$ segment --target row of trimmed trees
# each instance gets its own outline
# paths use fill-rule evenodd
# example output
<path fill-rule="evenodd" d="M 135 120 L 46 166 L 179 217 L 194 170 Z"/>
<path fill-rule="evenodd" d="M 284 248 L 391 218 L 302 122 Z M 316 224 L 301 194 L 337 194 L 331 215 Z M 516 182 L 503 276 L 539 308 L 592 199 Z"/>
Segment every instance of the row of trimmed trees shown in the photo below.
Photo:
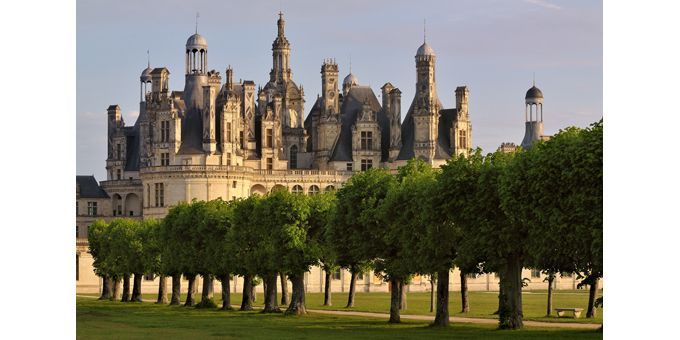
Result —
<path fill-rule="evenodd" d="M 222 309 L 230 309 L 229 284 L 231 275 L 243 276 L 244 280 L 241 310 L 252 310 L 254 277 L 262 278 L 264 286 L 264 312 L 278 312 L 277 277 L 284 286 L 288 276 L 293 286 L 290 302 L 285 295 L 281 304 L 288 304 L 286 313 L 305 314 L 304 274 L 315 264 L 326 271 L 325 305 L 331 305 L 330 286 L 331 273 L 339 268 L 347 269 L 352 273 L 347 307 L 353 307 L 357 276 L 371 268 L 390 284 L 390 322 L 400 322 L 400 311 L 406 307 L 405 287 L 415 274 L 437 278 L 435 326 L 446 326 L 449 322 L 449 273 L 454 266 L 461 269 L 463 311 L 467 311 L 466 275 L 495 272 L 500 278 L 498 313 L 500 329 L 522 328 L 522 269 L 528 267 L 541 269 L 552 279 L 560 272 L 577 272 L 592 289 L 587 316 L 593 316 L 598 280 L 602 276 L 602 120 L 585 129 L 569 128 L 528 150 L 511 153 L 498 152 L 484 156 L 478 150 L 468 157 L 455 157 L 440 169 L 434 169 L 422 161 L 412 159 L 394 175 L 376 168 L 355 175 L 338 191 L 309 196 L 292 194 L 284 190 L 274 191 L 263 197 L 257 195 L 229 202 L 221 201 L 181 203 L 173 207 L 162 221 L 135 222 L 121 219 L 95 223 L 89 230 L 90 246 L 97 274 L 106 278 L 102 298 L 115 297 L 119 280 L 123 280 L 123 300 L 139 301 L 142 273 L 154 273 L 160 276 L 158 303 L 166 303 L 165 277 L 172 277 L 172 304 L 179 304 L 180 278 L 186 276 L 189 286 L 185 305 L 194 305 L 195 278 L 200 274 L 204 281 L 200 306 L 215 306 L 212 297 L 213 278 L 222 281 Z M 132 295 L 127 299 L 130 276 L 134 276 Z"/>

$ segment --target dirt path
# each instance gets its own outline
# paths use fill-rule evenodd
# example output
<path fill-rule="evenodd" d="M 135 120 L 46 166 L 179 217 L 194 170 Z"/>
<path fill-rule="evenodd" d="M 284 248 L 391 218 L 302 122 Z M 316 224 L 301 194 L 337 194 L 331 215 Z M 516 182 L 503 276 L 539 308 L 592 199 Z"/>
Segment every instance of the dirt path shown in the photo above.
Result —
<path fill-rule="evenodd" d="M 531 321 L 525 320 L 524 325 L 529 327 L 573 329 L 596 329 L 601 328 L 602 324 L 571 323 L 559 322 L 549 322 Z M 319 310 L 319 309 L 307 309 L 308 312 L 319 314 L 369 317 L 389 319 L 389 314 L 385 313 L 366 312 L 354 311 Z M 496 325 L 499 321 L 495 319 L 460 317 L 450 317 L 450 321 L 453 323 L 466 323 L 479 324 Z M 423 315 L 414 315 L 402 314 L 401 318 L 406 319 L 426 321 L 433 321 L 433 316 Z M 76 297 L 92 298 L 96 299 L 96 296 L 80 295 L 76 295 Z M 155 302 L 148 300 L 144 300 L 144 302 Z M 236 309 L 241 306 L 233 305 Z"/>

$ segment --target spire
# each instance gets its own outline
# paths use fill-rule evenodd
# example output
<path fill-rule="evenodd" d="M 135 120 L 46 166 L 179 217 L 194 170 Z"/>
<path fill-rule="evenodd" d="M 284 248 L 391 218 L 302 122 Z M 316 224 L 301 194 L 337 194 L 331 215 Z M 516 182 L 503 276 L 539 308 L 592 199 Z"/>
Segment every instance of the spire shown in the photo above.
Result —
<path fill-rule="evenodd" d="M 351 55 L 350 53 L 349 60 L 349 65 L 350 75 L 352 72 L 352 64 Z"/>
<path fill-rule="evenodd" d="M 150 54 L 148 49 L 147 51 L 147 65 L 149 69 L 150 67 Z"/>
<path fill-rule="evenodd" d="M 198 32 L 198 26 L 199 12 L 196 12 L 196 15 L 195 30 L 196 35 Z"/>
<path fill-rule="evenodd" d="M 423 22 L 423 42 L 426 43 L 426 19 L 424 19 Z"/>
<path fill-rule="evenodd" d="M 535 86 L 535 72 L 533 72 L 533 77 L 532 86 L 536 87 Z"/>
<path fill-rule="evenodd" d="M 283 14 L 280 10 L 279 14 L 279 18 L 277 22 L 278 28 L 278 36 L 283 37 L 284 35 L 284 30 L 285 22 L 283 18 Z"/>

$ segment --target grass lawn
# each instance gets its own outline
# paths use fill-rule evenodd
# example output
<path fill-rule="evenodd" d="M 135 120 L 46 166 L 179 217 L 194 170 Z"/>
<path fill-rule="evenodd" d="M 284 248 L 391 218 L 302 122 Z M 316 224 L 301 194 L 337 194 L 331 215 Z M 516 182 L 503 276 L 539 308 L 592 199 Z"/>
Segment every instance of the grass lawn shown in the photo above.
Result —
<path fill-rule="evenodd" d="M 246 312 L 209 310 L 144 303 L 126 303 L 103 301 L 86 298 L 76 298 L 77 337 L 85 339 L 100 338 L 151 338 L 190 339 L 213 337 L 229 339 L 320 339 L 367 339 L 453 338 L 461 339 L 602 339 L 601 331 L 585 330 L 525 329 L 518 331 L 500 331 L 491 326 L 483 325 L 455 324 L 446 329 L 434 329 L 427 326 L 427 322 L 419 321 L 407 321 L 397 325 L 390 325 L 383 319 L 312 314 L 301 317 Z"/>
<path fill-rule="evenodd" d="M 597 309 L 597 318 L 589 319 L 584 318 L 588 299 L 588 290 L 560 290 L 553 293 L 553 307 L 576 307 L 585 308 L 580 319 L 565 318 L 557 318 L 553 310 L 553 317 L 545 317 L 547 297 L 547 291 L 536 291 L 524 292 L 523 297 L 524 320 L 556 322 L 603 323 L 603 308 Z M 459 292 L 450 292 L 450 309 L 451 316 L 486 318 L 496 319 L 497 315 L 491 314 L 497 310 L 498 301 L 497 292 L 469 292 L 470 313 L 460 313 L 461 305 Z M 355 300 L 355 307 L 351 310 L 370 312 L 389 313 L 389 293 L 357 293 Z M 345 310 L 348 293 L 333 293 L 332 298 L 333 306 L 327 307 L 323 305 L 323 293 L 306 293 L 306 305 L 310 309 Z M 405 314 L 430 315 L 434 317 L 434 313 L 429 313 L 430 293 L 412 292 L 407 295 L 407 310 L 401 313 Z M 241 293 L 231 294 L 231 305 L 240 305 Z M 151 301 L 156 299 L 155 294 L 144 294 L 143 299 Z M 261 305 L 263 298 L 263 294 L 258 292 L 256 305 Z M 220 292 L 215 291 L 215 300 L 220 303 Z M 196 299 L 200 301 L 200 291 Z M 184 293 L 181 300 L 184 301 Z M 603 295 L 601 290 L 599 296 Z"/>

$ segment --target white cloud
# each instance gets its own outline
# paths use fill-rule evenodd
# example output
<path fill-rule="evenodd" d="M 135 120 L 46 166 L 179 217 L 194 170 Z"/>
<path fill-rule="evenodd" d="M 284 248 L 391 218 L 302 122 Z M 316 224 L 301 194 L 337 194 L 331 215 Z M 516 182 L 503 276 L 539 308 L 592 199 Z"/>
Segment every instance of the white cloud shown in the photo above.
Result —
<path fill-rule="evenodd" d="M 524 2 L 532 4 L 546 8 L 551 9 L 557 10 L 561 10 L 563 9 L 562 7 L 548 2 L 543 0 L 524 0 Z"/>

